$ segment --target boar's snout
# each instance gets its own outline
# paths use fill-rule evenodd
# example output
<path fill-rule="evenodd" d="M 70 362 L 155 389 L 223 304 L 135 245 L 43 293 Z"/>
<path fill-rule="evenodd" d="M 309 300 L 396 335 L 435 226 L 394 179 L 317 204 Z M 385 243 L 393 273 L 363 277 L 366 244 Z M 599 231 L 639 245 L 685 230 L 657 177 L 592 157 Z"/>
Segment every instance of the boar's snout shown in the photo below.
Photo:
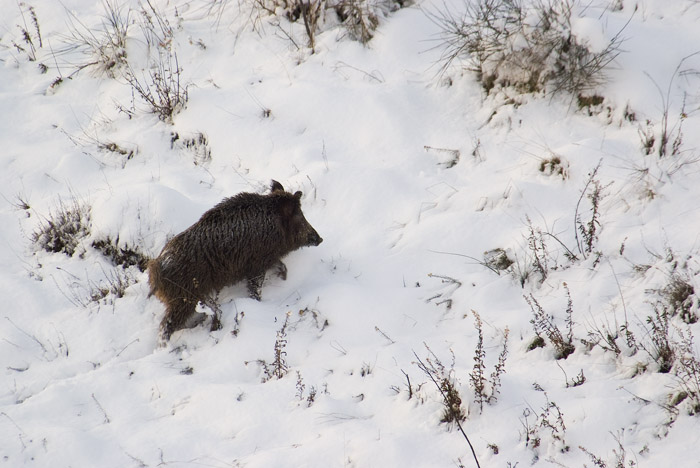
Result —
<path fill-rule="evenodd" d="M 318 246 L 323 240 L 319 234 L 314 230 L 312 230 L 309 234 L 308 236 L 307 243 L 308 246 Z"/>

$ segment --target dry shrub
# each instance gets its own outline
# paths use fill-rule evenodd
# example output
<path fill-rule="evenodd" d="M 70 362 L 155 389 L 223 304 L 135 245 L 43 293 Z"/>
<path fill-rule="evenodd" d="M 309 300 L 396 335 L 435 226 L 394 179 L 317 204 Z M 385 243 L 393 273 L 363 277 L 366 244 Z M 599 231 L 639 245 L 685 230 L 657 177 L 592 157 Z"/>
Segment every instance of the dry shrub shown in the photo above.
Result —
<path fill-rule="evenodd" d="M 42 249 L 48 252 L 58 253 L 62 252 L 69 256 L 73 256 L 77 249 L 81 240 L 90 234 L 90 207 L 73 197 L 69 205 L 59 199 L 58 208 L 41 221 L 38 227 L 31 236 L 32 242 Z"/>
<path fill-rule="evenodd" d="M 599 51 L 591 50 L 586 42 L 577 37 L 572 30 L 571 20 L 579 3 L 575 0 L 540 0 L 529 2 L 522 0 L 478 0 L 467 5 L 461 17 L 446 7 L 441 11 L 427 13 L 441 29 L 441 40 L 444 50 L 441 60 L 442 72 L 446 71 L 455 63 L 463 63 L 464 67 L 476 73 L 484 88 L 488 92 L 497 87 L 515 87 L 519 92 L 528 93 L 544 91 L 553 92 L 566 91 L 575 95 L 599 85 L 604 80 L 603 71 L 619 55 L 621 42 L 620 33 L 611 39 L 606 47 Z"/>

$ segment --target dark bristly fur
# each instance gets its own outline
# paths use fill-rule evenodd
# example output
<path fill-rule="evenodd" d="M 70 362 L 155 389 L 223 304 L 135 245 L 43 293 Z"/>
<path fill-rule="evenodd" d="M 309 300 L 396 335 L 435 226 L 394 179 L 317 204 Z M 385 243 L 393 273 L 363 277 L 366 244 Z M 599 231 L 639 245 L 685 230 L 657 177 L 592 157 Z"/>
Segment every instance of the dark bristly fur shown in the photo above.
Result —
<path fill-rule="evenodd" d="M 323 240 L 304 217 L 300 205 L 301 191 L 294 194 L 286 192 L 280 183 L 273 180 L 270 194 L 242 193 L 224 200 L 203 214 L 197 222 L 170 240 L 156 259 L 150 261 L 148 266 L 150 290 L 166 305 L 166 311 L 161 323 L 161 337 L 166 342 L 174 332 L 192 324 L 195 319 L 195 309 L 198 302 L 205 302 L 224 287 L 246 279 L 250 297 L 260 300 L 260 291 L 266 271 L 273 268 L 282 279 L 286 279 L 287 270 L 280 258 L 301 247 L 319 245 Z M 219 326 L 218 317 L 213 318 L 212 329 Z"/>

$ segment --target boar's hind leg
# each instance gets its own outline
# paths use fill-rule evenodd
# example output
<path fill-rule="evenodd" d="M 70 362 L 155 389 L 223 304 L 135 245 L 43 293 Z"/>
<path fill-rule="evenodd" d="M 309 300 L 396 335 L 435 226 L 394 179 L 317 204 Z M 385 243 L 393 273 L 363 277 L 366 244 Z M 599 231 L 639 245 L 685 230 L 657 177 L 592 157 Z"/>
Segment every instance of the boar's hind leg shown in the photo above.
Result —
<path fill-rule="evenodd" d="M 250 297 L 258 301 L 262 300 L 261 299 L 261 291 L 263 282 L 265 277 L 265 273 L 263 273 L 258 275 L 247 278 L 247 288 L 249 293 L 249 297 Z"/>
<path fill-rule="evenodd" d="M 283 280 L 287 280 L 287 268 L 285 264 L 280 260 L 278 260 L 274 267 L 276 272 L 277 276 Z"/>
<path fill-rule="evenodd" d="M 166 312 L 161 322 L 161 334 L 163 341 L 168 341 L 173 333 L 184 328 L 187 328 L 188 323 L 195 312 L 196 301 L 179 298 L 168 302 Z"/>

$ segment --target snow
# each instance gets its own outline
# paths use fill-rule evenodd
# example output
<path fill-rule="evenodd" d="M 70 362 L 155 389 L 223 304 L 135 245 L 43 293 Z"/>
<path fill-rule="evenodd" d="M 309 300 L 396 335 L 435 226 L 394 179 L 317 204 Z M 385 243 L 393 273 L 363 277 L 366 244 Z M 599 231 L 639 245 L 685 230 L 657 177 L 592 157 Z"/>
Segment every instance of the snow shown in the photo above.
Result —
<path fill-rule="evenodd" d="M 601 105 L 579 110 L 575 96 L 496 92 L 487 96 L 473 74 L 453 68 L 439 75 L 439 28 L 424 12 L 442 8 L 442 1 L 423 0 L 382 17 L 374 38 L 365 46 L 349 38 L 327 10 L 327 27 L 317 33 L 315 53 L 306 47 L 303 23 L 250 14 L 252 2 L 150 0 L 173 27 L 172 43 L 189 95 L 186 107 L 169 122 L 159 121 L 123 79 L 90 67 L 70 75 L 87 56 L 62 49 L 73 23 L 99 32 L 106 14 L 102 2 L 37 0 L 25 3 L 1 0 L 0 29 L 0 264 L 0 466 L 70 467 L 208 466 L 221 467 L 476 466 L 467 442 L 455 425 L 441 423 L 444 406 L 439 390 L 417 364 L 438 358 L 454 381 L 467 416 L 462 425 L 482 466 L 598 466 L 580 447 L 614 467 L 625 453 L 625 466 L 700 466 L 699 421 L 686 402 L 670 406 L 680 389 L 679 364 L 664 374 L 642 346 L 635 353 L 619 338 L 620 354 L 582 343 L 591 333 L 614 330 L 627 321 L 638 343 L 652 350 L 650 316 L 672 279 L 679 277 L 697 289 L 698 259 L 698 114 L 697 80 L 700 7 L 693 1 L 623 0 L 621 11 L 598 4 L 577 10 L 573 31 L 598 50 L 619 31 L 625 42 L 596 94 L 606 98 Z M 165 307 L 148 292 L 147 273 L 114 265 L 91 244 L 107 237 L 156 257 L 168 239 L 189 226 L 223 198 L 244 191 L 264 193 L 275 178 L 289 191 L 301 190 L 304 214 L 325 241 L 287 256 L 288 280 L 269 275 L 260 302 L 247 298 L 244 285 L 233 285 L 220 292 L 223 329 L 210 332 L 208 324 L 176 333 L 164 348 L 158 345 L 158 327 Z M 90 230 L 72 257 L 38 249 L 31 236 L 66 204 L 76 201 L 90 208 Z M 534 298 L 565 334 L 568 290 L 571 297 L 575 353 L 557 361 L 552 344 L 531 350 L 533 311 L 524 298 Z M 486 377 L 494 370 L 508 328 L 508 354 L 497 399 L 479 409 L 471 379 L 478 337 L 473 310 L 482 318 Z M 584 256 L 576 246 L 581 234 L 575 215 L 588 222 L 591 204 L 583 190 L 596 167 L 603 194 L 595 251 Z M 126 53 L 133 68 L 145 66 L 149 51 L 138 25 L 144 2 L 126 1 L 121 11 L 132 8 Z M 670 136 L 683 135 L 678 155 L 643 154 L 644 131 L 658 136 L 666 112 Z M 542 231 L 550 253 L 547 278 L 532 272 L 522 285 L 519 273 L 533 269 L 528 227 Z M 33 32 L 28 6 L 35 9 L 43 41 L 31 62 L 21 31 L 25 24 Z M 284 359 L 289 371 L 280 379 L 265 375 L 285 322 Z M 497 273 L 484 266 L 484 251 L 505 250 L 517 274 Z M 700 327 L 675 315 L 668 332 L 676 344 Z M 122 298 L 112 293 L 94 301 L 91 295 L 118 279 L 129 281 Z M 540 163 L 559 156 L 565 175 L 540 171 Z M 211 157 L 184 142 L 204 134 Z M 554 431 L 539 419 L 549 407 Z M 119 153 L 104 148 L 109 142 L 127 151 Z M 563 244 L 580 258 L 569 261 Z M 693 295 L 691 311 L 698 314 L 698 299 Z M 586 381 L 572 385 L 582 371 Z"/>

